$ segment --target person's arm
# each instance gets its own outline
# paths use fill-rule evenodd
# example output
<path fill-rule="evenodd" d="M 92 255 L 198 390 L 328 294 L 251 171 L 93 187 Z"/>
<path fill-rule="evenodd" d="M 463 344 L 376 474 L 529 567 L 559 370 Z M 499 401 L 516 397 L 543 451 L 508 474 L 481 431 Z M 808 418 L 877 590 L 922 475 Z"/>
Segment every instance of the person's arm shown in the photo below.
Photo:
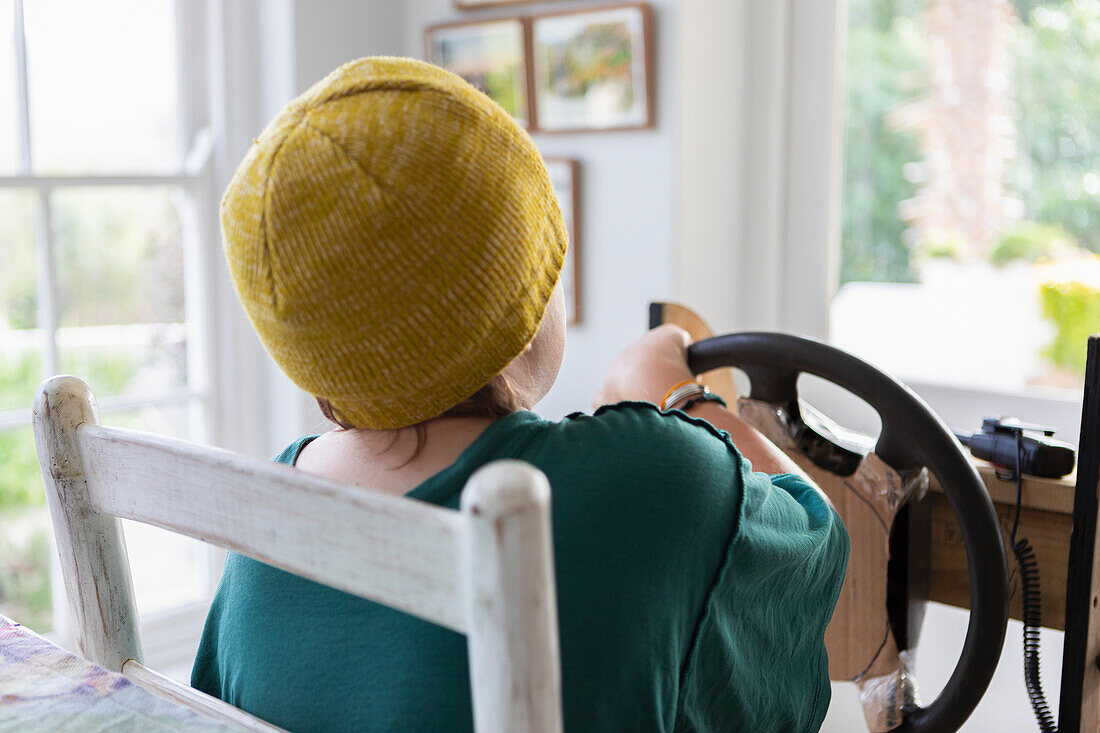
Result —
<path fill-rule="evenodd" d="M 595 406 L 627 400 L 647 401 L 658 405 L 673 385 L 695 378 L 687 364 L 687 349 L 691 339 L 686 331 L 674 325 L 666 324 L 649 331 L 619 354 L 609 366 L 602 389 L 597 394 L 594 402 Z M 704 419 L 716 427 L 729 433 L 732 441 L 757 470 L 772 474 L 793 473 L 806 478 L 804 472 L 772 442 L 729 410 L 714 402 L 701 402 L 692 406 L 686 414 Z"/>
<path fill-rule="evenodd" d="M 688 415 L 705 419 L 716 427 L 729 433 L 731 440 L 751 463 L 755 469 L 770 474 L 780 474 L 789 473 L 796 474 L 809 481 L 809 478 L 797 464 L 764 435 L 717 402 L 700 402 L 685 411 Z"/>
<path fill-rule="evenodd" d="M 742 495 L 736 532 L 728 546 L 724 565 L 716 577 L 694 635 L 695 641 L 682 669 L 676 729 L 706 731 L 751 731 L 765 733 L 808 733 L 819 730 L 829 705 L 828 653 L 823 639 L 844 579 L 849 550 L 848 536 L 838 516 L 826 507 L 810 483 L 795 476 L 768 477 L 760 473 L 742 473 Z"/>
<path fill-rule="evenodd" d="M 744 464 L 737 483 L 741 495 L 737 528 L 726 549 L 726 558 L 708 594 L 681 677 L 676 726 L 677 730 L 737 730 L 799 732 L 818 730 L 828 707 L 830 690 L 824 634 L 843 582 L 849 549 L 846 530 L 824 493 L 773 443 L 730 411 L 713 402 L 699 402 L 686 412 L 729 434 L 730 441 L 752 465 L 752 471 Z M 659 404 L 672 386 L 695 378 L 687 364 L 688 333 L 674 325 L 664 325 L 646 333 L 612 361 L 595 405 L 631 400 Z M 760 473 L 795 475 L 780 478 Z"/>

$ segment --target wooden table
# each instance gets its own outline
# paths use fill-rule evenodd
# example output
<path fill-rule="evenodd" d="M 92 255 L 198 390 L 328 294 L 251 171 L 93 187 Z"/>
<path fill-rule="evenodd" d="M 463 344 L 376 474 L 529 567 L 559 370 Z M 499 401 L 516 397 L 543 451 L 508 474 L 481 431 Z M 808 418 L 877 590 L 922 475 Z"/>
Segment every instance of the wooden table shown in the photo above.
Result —
<path fill-rule="evenodd" d="M 226 723 L 216 721 L 177 703 L 150 693 L 121 675 L 109 671 L 60 648 L 28 629 L 0 615 L 0 733 L 26 733 L 64 731 L 139 731 L 144 732 L 171 731 L 236 731 L 241 729 Z"/>

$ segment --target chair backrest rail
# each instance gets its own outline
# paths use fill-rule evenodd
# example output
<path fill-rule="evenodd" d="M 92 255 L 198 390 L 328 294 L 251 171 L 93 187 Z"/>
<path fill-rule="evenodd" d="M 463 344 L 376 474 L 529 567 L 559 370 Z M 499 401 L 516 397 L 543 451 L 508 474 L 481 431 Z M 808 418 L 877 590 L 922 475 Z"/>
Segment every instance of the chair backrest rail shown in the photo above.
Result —
<path fill-rule="evenodd" d="M 127 554 L 118 517 L 133 519 L 233 549 L 299 575 L 399 609 L 467 635 L 475 726 L 480 731 L 559 733 L 562 729 L 557 611 L 550 523 L 550 493 L 546 477 L 527 463 L 511 460 L 494 461 L 474 471 L 462 493 L 460 511 L 335 483 L 301 471 L 165 437 L 100 426 L 94 398 L 84 382 L 63 375 L 44 382 L 35 398 L 33 427 L 80 651 L 89 659 L 196 710 L 242 725 L 242 719 L 220 702 L 158 676 L 141 666 L 143 652 Z M 261 722 L 244 719 L 245 730 L 263 729 Z"/>
<path fill-rule="evenodd" d="M 307 578 L 403 610 L 459 632 L 468 626 L 462 603 L 454 603 L 461 591 L 461 515 L 457 512 L 441 512 L 432 505 L 335 483 L 291 468 L 160 436 L 86 423 L 77 429 L 77 441 L 83 462 L 90 503 L 96 512 L 144 522 L 222 546 Z"/>

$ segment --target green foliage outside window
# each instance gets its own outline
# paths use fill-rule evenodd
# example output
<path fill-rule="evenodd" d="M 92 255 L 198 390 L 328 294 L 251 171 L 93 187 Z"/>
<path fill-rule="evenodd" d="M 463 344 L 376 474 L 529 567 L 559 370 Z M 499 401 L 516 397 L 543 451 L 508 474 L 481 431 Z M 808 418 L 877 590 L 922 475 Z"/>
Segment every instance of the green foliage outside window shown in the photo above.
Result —
<path fill-rule="evenodd" d="M 845 115 L 845 173 L 842 230 L 841 282 L 860 281 L 912 282 L 916 279 L 905 240 L 906 225 L 898 211 L 899 203 L 915 195 L 917 185 L 903 175 L 907 165 L 923 159 L 917 139 L 911 132 L 898 130 L 887 120 L 891 112 L 925 94 L 928 48 L 918 22 L 926 3 L 920 0 L 851 0 L 849 14 L 847 97 Z"/>
<path fill-rule="evenodd" d="M 1053 363 L 1083 374 L 1086 363 L 1088 337 L 1100 327 L 1100 289 L 1085 283 L 1046 283 L 1041 286 L 1042 307 L 1044 315 L 1053 320 L 1057 327 L 1055 340 L 1044 353 Z"/>
<path fill-rule="evenodd" d="M 1043 353 L 1052 363 L 1082 375 L 1086 366 L 1087 340 L 1090 334 L 1100 331 L 1100 255 L 1086 254 L 1070 260 L 1039 265 L 1045 281 L 1040 288 L 1042 313 L 1056 324 L 1055 340 Z"/>
<path fill-rule="evenodd" d="M 132 189 L 73 189 L 60 191 L 53 196 L 54 233 L 58 257 L 60 319 L 62 326 L 182 322 L 184 318 L 182 277 L 183 261 L 178 218 L 168 191 Z"/>
<path fill-rule="evenodd" d="M 45 497 L 32 430 L 29 426 L 0 431 L 0 546 L 0 612 L 39 632 L 52 628 L 52 610 L 50 588 L 50 547 L 43 514 Z M 29 404 L 36 388 L 41 380 L 41 362 L 36 352 L 0 354 L 0 404 Z M 118 350 L 101 349 L 85 358 L 81 372 L 90 383 L 108 392 L 118 392 L 132 379 L 142 364 L 141 358 Z"/>
<path fill-rule="evenodd" d="M 51 548 L 49 536 L 42 528 L 31 534 L 28 542 L 17 544 L 0 535 L 0 557 L 4 558 L 0 565 L 0 612 L 39 632 L 45 632 L 52 628 L 52 606 L 49 568 Z"/>
<path fill-rule="evenodd" d="M 1079 248 L 1074 237 L 1059 225 L 1042 224 L 1031 221 L 1021 221 L 1002 235 L 990 253 L 990 261 L 995 265 L 1002 266 L 1013 260 L 1023 260 L 1033 263 L 1042 258 L 1055 257 L 1064 254 L 1076 254 Z"/>
<path fill-rule="evenodd" d="M 11 430 L 0 433 L 0 465 L 4 466 L 3 477 L 0 481 L 0 517 L 13 509 L 42 505 L 45 501 L 33 435 L 27 428 L 23 430 Z"/>
<path fill-rule="evenodd" d="M 35 198 L 29 190 L 0 190 L 0 244 L 3 255 L 3 264 L 0 268 L 0 328 L 29 329 L 36 327 L 37 277 L 36 254 L 33 241 Z M 0 409 L 6 409 L 14 405 L 0 400 Z"/>
<path fill-rule="evenodd" d="M 1010 190 L 1024 202 L 1024 220 L 1009 226 L 989 254 L 997 266 L 1018 259 L 1034 262 L 1051 257 L 1080 256 L 1082 249 L 1100 254 L 1100 0 L 1012 0 L 1019 20 L 1012 24 L 1013 103 L 1018 151 L 1008 162 Z M 917 279 L 916 260 L 929 257 L 953 257 L 962 249 L 949 238 L 926 242 L 907 242 L 907 224 L 902 220 L 898 205 L 915 195 L 917 184 L 905 177 L 923 157 L 916 136 L 891 126 L 890 113 L 922 97 L 928 70 L 928 42 L 919 25 L 930 0 L 850 0 L 847 70 L 845 187 L 843 205 L 841 283 L 853 281 L 912 282 Z M 1055 364 L 1082 373 L 1087 335 L 1100 329 L 1100 289 L 1092 283 L 1044 283 L 1040 293 L 1042 313 L 1056 325 L 1056 339 L 1044 354 Z"/>
<path fill-rule="evenodd" d="M 1094 0 L 1064 0 L 1044 3 L 1021 2 L 1023 14 L 1012 48 L 1015 72 L 1013 97 L 1019 112 L 1016 122 L 1021 147 L 1013 169 L 1013 187 L 1024 202 L 1026 217 L 1037 222 L 1062 227 L 1083 247 L 1100 254 L 1100 4 Z"/>
<path fill-rule="evenodd" d="M 0 482 L 0 511 L 42 504 L 44 500 L 33 438 L 28 428 L 0 432 L 0 466 L 4 467 Z M 81 375 L 98 393 L 118 393 L 134 377 L 141 365 L 140 359 L 121 350 L 104 349 L 82 361 Z M 0 355 L 0 404 L 29 404 L 36 388 L 41 381 L 41 362 L 35 353 L 25 353 L 21 355 Z"/>
<path fill-rule="evenodd" d="M 1059 228 L 1088 250 L 1100 253 L 1100 4 L 1094 0 L 1014 0 L 1020 19 L 1015 25 L 1011 48 L 1017 136 L 1021 146 L 1009 164 L 1010 187 L 1024 202 L 1025 218 L 1036 224 Z M 843 208 L 841 283 L 858 280 L 904 282 L 916 280 L 911 258 L 914 250 L 938 251 L 936 243 L 907 242 L 898 204 L 914 195 L 917 185 L 905 176 L 923 157 L 915 135 L 892 127 L 888 115 L 925 94 L 929 51 L 920 24 L 928 0 L 851 0 L 849 14 L 845 180 Z"/>
<path fill-rule="evenodd" d="M 177 223 L 167 192 L 99 191 L 74 190 L 56 193 L 53 203 L 55 253 L 59 267 L 59 291 L 62 325 L 177 322 L 182 320 L 181 255 Z M 26 426 L 0 431 L 0 599 L 0 612 L 41 633 L 52 628 L 50 546 L 43 488 L 32 430 Z M 0 269 L 0 333 L 6 340 L 0 352 L 0 410 L 27 409 L 43 376 L 40 334 L 36 331 L 38 282 L 32 222 L 36 200 L 26 192 L 5 193 L 0 201 L 7 215 L 0 218 L 0 240 L 5 260 Z M 132 387 L 148 366 L 157 371 L 160 381 L 185 382 L 183 345 L 170 338 L 162 339 L 153 325 L 154 344 L 72 344 L 61 349 L 62 370 L 78 374 L 100 395 L 118 394 Z M 166 377 L 164 369 L 176 369 Z"/>

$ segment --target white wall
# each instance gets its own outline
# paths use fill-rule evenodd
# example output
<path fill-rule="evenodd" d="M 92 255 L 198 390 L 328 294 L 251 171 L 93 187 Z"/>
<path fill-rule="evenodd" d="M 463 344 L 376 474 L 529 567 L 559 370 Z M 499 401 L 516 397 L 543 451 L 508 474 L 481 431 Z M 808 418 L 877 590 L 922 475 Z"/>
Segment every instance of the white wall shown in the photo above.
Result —
<path fill-rule="evenodd" d="M 409 4 L 396 0 L 310 0 L 296 2 L 294 12 L 295 54 L 294 64 L 297 91 L 301 92 L 343 63 L 367 55 L 400 55 L 405 52 L 403 42 L 404 14 Z"/>
<path fill-rule="evenodd" d="M 256 13 L 258 29 L 258 72 L 252 80 L 259 113 L 252 125 L 251 138 L 292 99 L 343 63 L 365 55 L 399 55 L 403 54 L 404 4 L 399 0 L 266 0 Z M 269 358 L 262 383 L 266 389 L 268 414 L 265 455 L 272 455 L 304 433 L 327 431 L 329 425 L 320 414 L 311 398 L 299 390 Z"/>
<path fill-rule="evenodd" d="M 556 385 L 536 411 L 553 420 L 576 410 L 588 411 L 609 360 L 623 347 L 647 328 L 648 301 L 672 296 L 675 189 L 675 132 L 678 119 L 676 100 L 678 3 L 673 0 L 652 0 L 654 11 L 656 126 L 653 130 L 533 136 L 545 156 L 577 158 L 581 166 L 581 227 L 578 235 L 581 257 L 583 322 L 569 329 L 564 363 Z M 423 57 L 423 28 L 434 23 L 532 14 L 598 5 L 592 1 L 539 3 L 478 11 L 456 11 L 452 0 L 409 0 L 404 3 L 404 44 L 407 55 Z"/>

